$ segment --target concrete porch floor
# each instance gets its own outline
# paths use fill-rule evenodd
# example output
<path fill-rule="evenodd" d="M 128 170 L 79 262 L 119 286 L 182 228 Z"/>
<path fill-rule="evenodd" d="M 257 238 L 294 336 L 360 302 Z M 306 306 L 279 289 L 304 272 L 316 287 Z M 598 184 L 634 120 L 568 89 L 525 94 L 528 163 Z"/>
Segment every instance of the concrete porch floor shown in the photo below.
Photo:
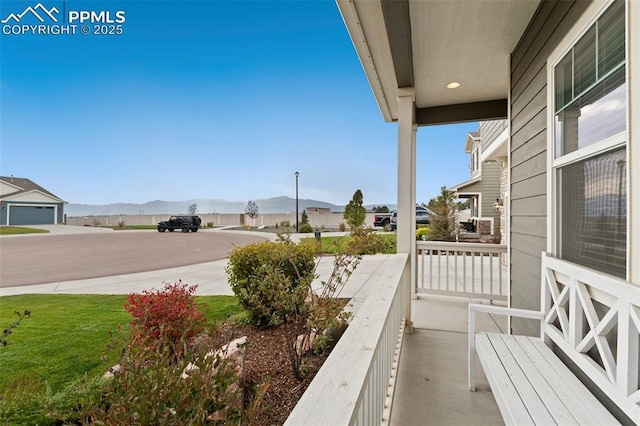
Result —
<path fill-rule="evenodd" d="M 476 392 L 469 392 L 467 385 L 467 324 L 469 299 L 440 297 L 434 296 L 412 300 L 412 314 L 415 330 L 413 334 L 405 334 L 403 344 L 390 423 L 392 425 L 499 425 L 504 423 L 486 378 L 477 360 L 477 377 Z M 506 318 L 482 314 L 477 317 L 477 329 L 488 331 L 506 331 Z M 486 302 L 472 301 L 476 303 L 490 303 Z"/>

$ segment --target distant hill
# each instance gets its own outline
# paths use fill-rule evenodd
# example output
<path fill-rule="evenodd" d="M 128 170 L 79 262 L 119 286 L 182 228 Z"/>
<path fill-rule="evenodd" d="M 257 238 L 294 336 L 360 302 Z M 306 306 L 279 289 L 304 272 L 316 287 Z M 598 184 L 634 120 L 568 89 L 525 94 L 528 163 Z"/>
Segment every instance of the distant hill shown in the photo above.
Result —
<path fill-rule="evenodd" d="M 168 201 L 156 200 L 140 204 L 124 203 L 118 203 L 103 205 L 94 205 L 70 203 L 65 206 L 65 213 L 70 216 L 132 215 L 143 214 L 183 214 L 187 213 L 188 206 L 194 203 L 198 206 L 197 213 L 203 214 L 208 213 L 244 213 L 247 202 L 234 202 L 218 199 L 194 199 L 182 201 Z M 295 213 L 295 198 L 281 196 L 267 199 L 254 200 L 257 204 L 260 213 Z M 326 202 L 310 199 L 299 199 L 299 212 L 310 207 L 317 207 L 328 208 L 334 212 L 343 212 L 345 207 Z M 395 205 L 387 204 L 390 209 L 395 209 Z M 373 206 L 365 206 L 369 209 Z"/>

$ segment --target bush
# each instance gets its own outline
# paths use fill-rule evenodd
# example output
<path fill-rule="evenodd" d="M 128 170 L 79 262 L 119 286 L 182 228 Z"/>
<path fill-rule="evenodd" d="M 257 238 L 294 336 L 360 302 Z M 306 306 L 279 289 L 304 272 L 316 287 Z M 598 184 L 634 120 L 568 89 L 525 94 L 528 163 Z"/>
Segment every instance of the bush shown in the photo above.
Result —
<path fill-rule="evenodd" d="M 273 242 L 269 241 L 236 248 L 231 252 L 226 270 L 232 290 L 237 295 L 242 306 L 250 312 L 252 323 L 257 325 L 276 326 L 284 322 L 291 312 L 299 309 L 303 304 L 315 270 L 315 246 L 305 244 L 296 244 L 289 242 Z M 295 295 L 292 301 L 284 301 L 276 296 L 282 291 L 281 286 L 288 292 Z"/>
<path fill-rule="evenodd" d="M 416 231 L 416 239 L 425 241 L 430 239 L 430 228 L 426 226 L 425 226 L 418 228 Z"/>
<path fill-rule="evenodd" d="M 313 227 L 308 223 L 300 223 L 299 225 L 298 232 L 301 233 L 309 233 L 313 232 Z"/>
<path fill-rule="evenodd" d="M 283 227 L 290 227 L 291 225 L 289 220 L 284 220 L 280 222 L 280 226 Z"/>
<path fill-rule="evenodd" d="M 37 424 L 41 425 L 78 424 L 89 424 L 90 411 L 102 401 L 107 388 L 107 382 L 100 377 L 84 377 L 74 380 L 58 392 L 54 392 L 47 383 L 40 380 L 31 374 L 24 374 L 7 384 L 0 397 L 0 423 L 5 424 Z"/>
<path fill-rule="evenodd" d="M 207 327 L 205 319 L 199 311 L 193 295 L 197 286 L 189 286 L 178 281 L 174 284 L 165 284 L 163 289 L 131 294 L 124 308 L 134 316 L 129 333 L 123 332 L 116 335 L 110 348 L 119 355 L 119 365 L 111 370 L 112 376 L 106 387 L 102 400 L 91 408 L 90 415 L 95 424 L 154 424 L 173 425 L 214 423 L 235 424 L 240 422 L 242 414 L 241 384 L 235 368 L 222 350 L 211 351 L 222 346 L 216 325 Z"/>
<path fill-rule="evenodd" d="M 345 253 L 352 256 L 359 256 L 369 254 L 383 253 L 390 247 L 391 243 L 387 239 L 368 228 L 357 228 L 352 230 L 351 234 L 351 238 L 347 244 L 345 249 Z"/>
<path fill-rule="evenodd" d="M 96 424 L 141 425 L 153 425 L 216 424 L 238 424 L 242 413 L 241 389 L 234 368 L 221 351 L 210 354 L 212 348 L 221 347 L 221 342 L 212 340 L 209 345 L 195 345 L 183 337 L 162 347 L 156 346 L 157 340 L 150 338 L 140 344 L 125 343 L 119 366 L 114 371 L 102 404 L 93 408 L 91 414 Z M 182 347 L 188 348 L 183 357 L 176 359 L 173 355 Z M 216 332 L 212 331 L 206 334 L 212 337 Z"/>
<path fill-rule="evenodd" d="M 214 224 L 213 222 L 207 222 L 206 225 L 207 228 L 213 228 Z"/>
<path fill-rule="evenodd" d="M 342 221 L 339 225 L 339 231 L 341 232 L 345 232 L 346 230 L 346 224 L 343 222 Z"/>
<path fill-rule="evenodd" d="M 128 296 L 125 308 L 134 318 L 131 323 L 133 341 L 140 339 L 144 340 L 148 337 L 171 342 L 178 341 L 183 337 L 188 340 L 200 332 L 205 324 L 205 320 L 192 296 L 198 286 L 190 286 L 179 281 L 175 284 L 165 283 L 163 289 L 146 290 L 141 293 L 133 293 Z"/>

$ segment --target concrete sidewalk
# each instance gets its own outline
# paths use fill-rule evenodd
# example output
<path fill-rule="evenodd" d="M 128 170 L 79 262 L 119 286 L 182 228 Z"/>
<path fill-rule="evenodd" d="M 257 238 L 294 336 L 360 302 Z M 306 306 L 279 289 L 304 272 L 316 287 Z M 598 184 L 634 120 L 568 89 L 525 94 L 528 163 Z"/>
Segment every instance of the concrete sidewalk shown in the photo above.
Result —
<path fill-rule="evenodd" d="M 173 283 L 178 280 L 191 285 L 198 285 L 196 295 L 233 295 L 225 270 L 228 260 L 224 259 L 216 261 L 162 270 L 89 279 L 33 285 L 0 288 L 0 296 L 8 296 L 26 294 L 126 294 L 163 287 L 163 282 Z M 388 255 L 365 256 L 342 290 L 337 296 L 352 299 L 351 305 L 354 311 L 363 302 L 369 292 L 367 284 L 371 276 L 380 266 Z M 316 289 L 320 288 L 322 280 L 328 279 L 333 269 L 333 256 L 321 257 L 316 271 L 319 276 L 312 285 Z"/>

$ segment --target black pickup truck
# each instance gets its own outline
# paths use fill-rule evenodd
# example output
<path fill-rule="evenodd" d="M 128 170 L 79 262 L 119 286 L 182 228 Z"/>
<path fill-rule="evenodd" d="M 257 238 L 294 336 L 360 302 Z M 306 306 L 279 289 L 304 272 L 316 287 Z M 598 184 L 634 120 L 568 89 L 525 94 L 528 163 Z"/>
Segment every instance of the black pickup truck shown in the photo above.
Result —
<path fill-rule="evenodd" d="M 374 217 L 374 224 L 373 222 L 374 227 L 382 227 L 386 229 L 388 228 L 391 219 L 392 213 L 376 213 Z"/>

